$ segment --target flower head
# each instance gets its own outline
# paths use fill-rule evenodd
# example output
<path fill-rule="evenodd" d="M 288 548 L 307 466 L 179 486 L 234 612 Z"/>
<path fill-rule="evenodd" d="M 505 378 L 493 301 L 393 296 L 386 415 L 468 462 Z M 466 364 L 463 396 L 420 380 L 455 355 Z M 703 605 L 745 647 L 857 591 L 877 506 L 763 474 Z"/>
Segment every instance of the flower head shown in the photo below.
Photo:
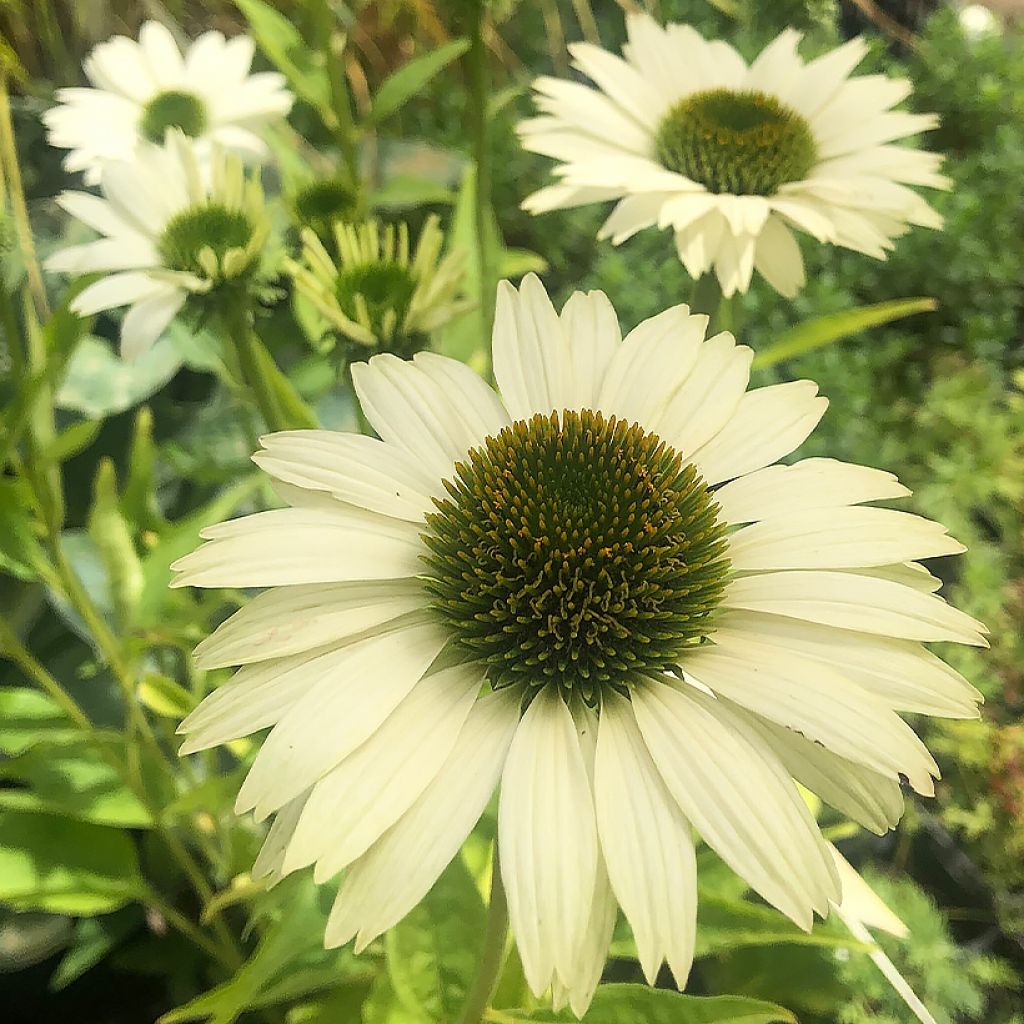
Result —
<path fill-rule="evenodd" d="M 94 88 L 65 88 L 56 93 L 60 104 L 43 114 L 51 145 L 71 150 L 64 162 L 67 171 L 84 171 L 86 184 L 99 184 L 105 161 L 130 159 L 140 142 L 163 143 L 167 130 L 178 130 L 196 141 L 199 158 L 205 161 L 214 144 L 246 156 L 262 158 L 267 149 L 257 133 L 262 124 L 287 116 L 293 101 L 281 74 L 268 72 L 249 74 L 255 46 L 247 35 L 228 40 L 215 30 L 202 35 L 182 54 L 170 31 L 157 21 L 143 24 L 138 42 L 119 35 L 96 47 L 85 61 L 84 70 Z"/>
<path fill-rule="evenodd" d="M 415 907 L 460 846 L 500 784 L 497 841 L 513 930 L 531 990 L 584 1012 L 601 974 L 618 905 L 632 924 L 644 973 L 652 982 L 665 960 L 682 987 L 694 952 L 696 869 L 692 827 L 761 895 L 805 928 L 840 897 L 836 866 L 794 779 L 879 834 L 894 826 L 902 811 L 901 779 L 930 794 L 936 764 L 898 712 L 972 718 L 979 695 L 922 645 L 932 640 L 984 645 L 983 627 L 933 594 L 939 582 L 916 561 L 963 550 L 938 524 L 872 503 L 910 493 L 887 472 L 820 458 L 779 465 L 812 431 L 827 406 L 807 380 L 747 391 L 751 352 L 726 333 L 704 340 L 708 320 L 680 305 L 642 323 L 624 338 L 603 293 L 574 294 L 559 315 L 536 277 L 500 289 L 492 345 L 497 392 L 460 362 L 424 352 L 407 362 L 385 353 L 352 368 L 358 400 L 379 438 L 317 430 L 272 434 L 255 457 L 288 505 L 204 530 L 205 545 L 176 563 L 178 586 L 269 588 L 225 622 L 195 653 L 203 668 L 242 665 L 234 680 L 214 691 L 182 725 L 188 753 L 272 727 L 239 794 L 237 810 L 276 816 L 254 874 L 275 877 L 312 863 L 319 880 L 347 871 L 327 926 L 326 943 L 364 946 Z"/>
<path fill-rule="evenodd" d="M 58 251 L 46 263 L 48 270 L 74 274 L 99 272 L 108 275 L 84 289 L 71 303 L 72 310 L 83 316 L 122 306 L 131 306 L 121 324 L 121 350 L 125 358 L 133 358 L 151 346 L 191 295 L 196 300 L 217 290 L 254 287 L 270 231 L 259 180 L 246 175 L 239 159 L 215 149 L 206 168 L 199 165 L 193 145 L 181 132 L 169 132 L 166 146 L 142 145 L 131 160 L 106 163 L 102 177 L 103 198 L 80 192 L 66 192 L 57 200 L 65 210 L 103 235 L 101 239 Z"/>
<path fill-rule="evenodd" d="M 302 231 L 303 249 L 301 261 L 290 265 L 298 290 L 310 300 L 333 331 L 349 342 L 348 351 L 387 351 L 408 356 L 426 347 L 429 334 L 467 308 L 468 303 L 457 298 L 463 283 L 463 255 L 457 250 L 441 257 L 444 240 L 436 215 L 428 218 L 412 253 L 407 224 L 380 226 L 377 221 L 354 224 L 337 222 L 331 227 L 338 256 L 336 263 L 316 231 L 309 227 Z"/>
<path fill-rule="evenodd" d="M 621 58 L 585 42 L 571 46 L 575 64 L 597 87 L 545 77 L 534 83 L 541 115 L 519 125 L 524 148 L 556 159 L 558 183 L 535 192 L 522 205 L 534 213 L 610 200 L 619 201 L 599 234 L 618 244 L 650 225 L 673 230 L 679 257 L 693 279 L 714 270 L 725 296 L 748 289 L 755 268 L 780 293 L 793 296 L 805 282 L 802 258 L 792 230 L 882 259 L 908 225 L 941 226 L 941 219 L 908 185 L 946 188 L 950 182 L 938 173 L 941 157 L 892 143 L 935 126 L 935 117 L 892 109 L 909 94 L 909 83 L 877 75 L 849 77 L 867 51 L 860 38 L 806 64 L 797 53 L 799 33 L 786 29 L 749 66 L 725 41 L 706 41 L 688 25 L 659 26 L 648 14 L 633 14 L 627 20 L 629 39 Z"/>

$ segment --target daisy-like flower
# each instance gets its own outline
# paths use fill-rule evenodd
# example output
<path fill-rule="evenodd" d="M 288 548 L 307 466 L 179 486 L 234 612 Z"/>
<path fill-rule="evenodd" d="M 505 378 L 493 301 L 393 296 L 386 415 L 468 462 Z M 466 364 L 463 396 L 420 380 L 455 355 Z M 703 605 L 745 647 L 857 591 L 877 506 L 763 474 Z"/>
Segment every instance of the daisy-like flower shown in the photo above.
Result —
<path fill-rule="evenodd" d="M 647 13 L 627 18 L 628 40 L 621 58 L 585 42 L 571 46 L 575 64 L 598 88 L 544 76 L 534 83 L 541 115 L 520 124 L 523 147 L 558 160 L 558 183 L 535 192 L 522 205 L 534 213 L 618 199 L 600 234 L 618 244 L 646 227 L 672 228 L 680 261 L 694 279 L 713 269 L 725 296 L 748 289 L 754 268 L 781 294 L 793 296 L 804 284 L 803 261 L 792 230 L 881 259 L 911 224 L 939 228 L 942 220 L 908 185 L 948 188 L 949 181 L 938 173 L 941 157 L 891 143 L 936 126 L 936 117 L 893 109 L 911 90 L 908 82 L 879 75 L 849 77 L 867 50 L 858 38 L 806 64 L 797 53 L 799 33 L 786 29 L 749 66 L 726 41 L 706 41 L 688 25 L 659 26 Z"/>
<path fill-rule="evenodd" d="M 57 201 L 67 212 L 103 235 L 101 239 L 60 250 L 46 261 L 47 270 L 76 274 L 101 272 L 107 275 L 84 289 L 71 303 L 72 310 L 82 316 L 129 305 L 121 326 L 121 352 L 127 360 L 136 357 L 155 342 L 189 297 L 199 298 L 216 289 L 249 287 L 255 278 L 270 230 L 259 179 L 247 177 L 239 158 L 215 149 L 208 167 L 200 167 L 192 143 L 179 132 L 169 132 L 166 146 L 144 145 L 131 160 L 105 163 L 102 178 L 103 198 L 81 192 L 64 192 Z"/>
<path fill-rule="evenodd" d="M 664 960 L 683 987 L 693 957 L 696 907 L 694 828 L 751 887 L 804 928 L 841 898 L 834 859 L 793 779 L 878 834 L 894 826 L 902 811 L 901 779 L 928 795 L 937 766 L 899 712 L 975 717 L 978 692 L 922 645 L 932 640 L 984 645 L 983 626 L 934 595 L 939 582 L 916 561 L 963 550 L 940 526 L 911 514 L 868 504 L 909 494 L 889 472 L 819 458 L 779 465 L 816 426 L 827 405 L 808 380 L 747 390 L 751 352 L 726 333 L 704 340 L 708 320 L 680 305 L 642 323 L 622 340 L 614 311 L 603 293 L 575 294 L 558 315 L 535 276 L 517 291 L 503 283 L 499 292 L 492 349 L 498 394 L 462 363 L 424 352 L 407 362 L 386 353 L 352 368 L 357 398 L 380 438 L 323 431 L 273 433 L 254 457 L 289 505 L 205 529 L 206 544 L 176 563 L 176 586 L 269 588 L 226 621 L 195 653 L 201 667 L 243 666 L 183 722 L 186 754 L 271 728 L 239 794 L 237 811 L 276 816 L 253 873 L 274 878 L 313 863 L 318 881 L 345 872 L 325 940 L 363 947 L 414 908 L 458 849 L 500 785 L 497 843 L 512 927 L 530 988 L 584 1013 L 602 971 L 618 905 L 632 925 L 644 973 L 652 982 Z"/>
<path fill-rule="evenodd" d="M 140 142 L 163 143 L 167 129 L 177 129 L 196 140 L 200 159 L 209 157 L 212 143 L 250 158 L 263 158 L 268 150 L 257 133 L 264 124 L 287 116 L 294 98 L 284 87 L 284 76 L 271 72 L 249 74 L 255 47 L 248 35 L 228 39 L 214 30 L 203 34 L 182 54 L 169 29 L 152 20 L 143 25 L 137 42 L 119 35 L 95 47 L 84 63 L 85 74 L 95 88 L 65 88 L 56 92 L 60 104 L 43 114 L 52 146 L 71 150 L 63 163 L 69 172 L 84 171 L 86 184 L 99 184 L 105 161 L 130 159 Z"/>
<path fill-rule="evenodd" d="M 350 349 L 391 352 L 409 356 L 427 346 L 429 334 L 469 307 L 469 301 L 457 298 L 464 280 L 463 253 L 457 249 L 441 257 L 444 240 L 437 215 L 429 216 L 412 253 L 407 224 L 388 224 L 382 229 L 376 220 L 359 224 L 335 223 L 332 229 L 338 255 L 337 263 L 328 252 L 316 231 L 309 227 L 302 231 L 302 259 L 289 265 L 298 290 L 309 299 L 333 331 L 351 343 Z"/>

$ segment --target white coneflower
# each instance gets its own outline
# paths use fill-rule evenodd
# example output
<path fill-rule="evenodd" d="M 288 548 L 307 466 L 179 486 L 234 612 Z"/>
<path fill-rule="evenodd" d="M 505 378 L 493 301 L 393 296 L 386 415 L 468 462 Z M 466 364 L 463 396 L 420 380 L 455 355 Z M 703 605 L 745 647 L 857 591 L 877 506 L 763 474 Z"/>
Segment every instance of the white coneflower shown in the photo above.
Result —
<path fill-rule="evenodd" d="M 354 344 L 349 349 L 374 352 L 383 350 L 409 356 L 426 346 L 429 334 L 469 307 L 469 302 L 458 297 L 463 281 L 463 253 L 457 249 L 442 257 L 444 238 L 436 215 L 429 216 L 411 253 L 407 224 L 387 225 L 382 229 L 376 220 L 358 224 L 334 223 L 333 234 L 338 256 L 337 264 L 313 228 L 304 228 L 302 259 L 289 265 L 298 289 L 312 302 L 332 330 Z"/>
<path fill-rule="evenodd" d="M 598 88 L 543 76 L 534 83 L 541 115 L 519 126 L 524 148 L 556 159 L 558 183 L 535 192 L 522 205 L 534 213 L 617 199 L 618 203 L 599 233 L 618 244 L 646 227 L 672 228 L 680 259 L 693 279 L 713 270 L 726 296 L 747 290 L 755 268 L 783 295 L 793 296 L 805 282 L 802 258 L 792 230 L 804 231 L 819 240 L 882 258 L 910 224 L 939 228 L 942 219 L 908 185 L 948 188 L 950 182 L 938 173 L 941 157 L 891 143 L 936 126 L 935 116 L 892 109 L 911 92 L 909 83 L 879 75 L 848 77 L 867 52 L 866 44 L 858 38 L 806 64 L 796 52 L 800 34 L 786 29 L 749 66 L 727 42 L 705 40 L 688 25 L 659 26 L 647 13 L 627 18 L 628 38 L 621 58 L 585 42 L 571 46 L 575 64 Z"/>
<path fill-rule="evenodd" d="M 178 562 L 176 586 L 269 588 L 230 618 L 196 652 L 202 667 L 244 666 L 182 723 L 189 753 L 272 727 L 238 796 L 237 811 L 277 816 L 255 870 L 275 877 L 313 863 L 319 881 L 346 870 L 327 928 L 327 943 L 365 946 L 417 904 L 461 845 L 500 783 L 498 844 L 512 927 L 529 985 L 584 1012 L 601 973 L 618 903 L 633 927 L 643 971 L 652 982 L 665 959 L 682 987 L 693 959 L 696 898 L 693 829 L 762 896 L 805 928 L 841 896 L 834 861 L 793 779 L 877 833 L 892 828 L 902 812 L 901 778 L 930 794 L 936 764 L 898 712 L 974 717 L 978 693 L 922 645 L 931 640 L 984 645 L 983 627 L 932 593 L 939 583 L 915 561 L 962 551 L 940 525 L 871 503 L 910 493 L 887 472 L 820 458 L 776 466 L 812 432 L 827 406 L 808 380 L 747 390 L 751 352 L 726 333 L 704 340 L 708 319 L 679 306 L 645 321 L 622 340 L 614 311 L 603 293 L 574 294 L 559 316 L 537 278 L 500 287 L 492 351 L 498 394 L 462 363 L 425 352 L 408 362 L 386 354 L 352 368 L 363 413 L 380 437 L 305 430 L 268 435 L 254 461 L 275 480 L 287 507 L 209 527 L 204 545 Z"/>
<path fill-rule="evenodd" d="M 259 180 L 247 177 L 239 159 L 216 149 L 207 168 L 200 168 L 191 142 L 179 132 L 170 132 L 165 147 L 147 144 L 139 148 L 131 160 L 106 163 L 102 178 L 103 198 L 80 192 L 66 192 L 57 200 L 66 211 L 103 235 L 101 239 L 57 251 L 45 264 L 50 271 L 79 274 L 100 272 L 108 275 L 84 289 L 71 303 L 72 310 L 84 316 L 119 307 L 130 306 L 121 324 L 121 352 L 128 359 L 150 348 L 190 296 L 204 296 L 216 288 L 248 287 L 258 266 L 270 231 Z"/>
<path fill-rule="evenodd" d="M 140 142 L 163 143 L 167 129 L 177 129 L 196 141 L 200 160 L 208 157 L 212 143 L 247 156 L 262 158 L 267 150 L 257 131 L 264 125 L 287 115 L 294 100 L 281 74 L 268 72 L 249 74 L 255 47 L 248 35 L 227 39 L 215 30 L 202 35 L 182 54 L 170 31 L 155 20 L 142 25 L 138 42 L 119 35 L 96 47 L 83 64 L 86 75 L 95 88 L 65 88 L 56 92 L 60 104 L 43 114 L 51 145 L 71 150 L 63 163 L 68 172 L 84 171 L 87 184 L 99 184 L 105 161 L 130 159 Z"/>

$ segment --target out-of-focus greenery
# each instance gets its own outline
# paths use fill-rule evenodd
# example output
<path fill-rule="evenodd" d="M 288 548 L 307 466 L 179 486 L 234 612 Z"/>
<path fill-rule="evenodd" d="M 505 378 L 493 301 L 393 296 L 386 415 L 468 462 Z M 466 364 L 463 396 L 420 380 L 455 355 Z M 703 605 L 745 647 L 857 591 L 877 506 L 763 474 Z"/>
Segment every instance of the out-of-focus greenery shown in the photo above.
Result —
<path fill-rule="evenodd" d="M 253 743 L 176 763 L 172 731 L 180 718 L 227 673 L 197 674 L 187 653 L 244 595 L 167 591 L 168 564 L 193 546 L 200 526 L 272 501 L 248 463 L 255 412 L 229 384 L 217 331 L 176 328 L 130 367 L 114 355 L 112 320 L 80 324 L 64 313 L 49 328 L 57 422 L 41 463 L 58 476 L 66 506 L 60 549 L 131 667 L 130 689 L 53 572 L 38 525 L 48 512 L 11 473 L 0 478 L 0 616 L 33 657 L 8 654 L 0 681 L 0 1020 L 175 1021 L 404 1024 L 450 1020 L 472 976 L 482 923 L 490 815 L 420 909 L 360 957 L 320 948 L 331 892 L 300 874 L 267 893 L 247 880 L 261 830 L 230 810 Z M 1024 956 L 1024 402 L 1024 40 L 1013 32 L 967 39 L 951 9 L 934 13 L 909 49 L 831 0 L 664 0 L 658 14 L 728 36 L 750 55 L 787 23 L 805 30 L 810 53 L 862 29 L 872 36 L 871 67 L 912 77 L 915 107 L 940 113 L 942 126 L 927 143 L 948 153 L 952 190 L 933 198 L 947 229 L 909 233 L 886 263 L 806 243 L 808 287 L 791 303 L 758 283 L 726 311 L 734 330 L 758 350 L 805 318 L 908 296 L 934 296 L 938 308 L 758 372 L 758 382 L 805 375 L 818 381 L 833 404 L 806 451 L 893 469 L 915 492 L 911 507 L 945 523 L 970 549 L 944 571 L 950 599 L 992 627 L 991 651 L 943 651 L 987 697 L 981 722 L 922 724 L 944 770 L 936 801 L 913 801 L 901 829 L 885 839 L 852 834 L 830 818 L 849 856 L 910 929 L 911 938 L 881 942 L 941 1023 L 1019 1024 Z M 668 237 L 648 230 L 617 249 L 594 239 L 605 211 L 587 208 L 532 218 L 518 204 L 548 173 L 548 162 L 519 150 L 512 126 L 531 109 L 525 85 L 536 73 L 568 74 L 563 42 L 596 32 L 608 48 L 623 39 L 622 10 L 614 3 L 506 0 L 488 5 L 495 263 L 503 274 L 547 266 L 546 282 L 561 300 L 577 287 L 606 289 L 627 327 L 690 294 Z M 909 1014 L 843 927 L 831 920 L 809 937 L 750 897 L 708 852 L 702 850 L 699 954 L 689 990 L 697 998 L 730 992 L 783 1005 L 815 1024 L 903 1024 Z M 240 8 L 271 18 L 259 41 L 268 67 L 285 26 L 308 42 L 310 82 L 324 80 L 316 57 L 314 3 L 270 4 L 220 2 L 10 3 L 0 7 L 0 57 L 15 88 L 16 127 L 38 248 L 49 252 L 66 228 L 51 198 L 66 181 L 37 121 L 54 88 L 75 83 L 87 47 L 156 13 L 195 35 L 204 28 L 244 29 Z M 440 212 L 454 241 L 473 250 L 473 173 L 466 58 L 458 57 L 369 133 L 362 156 L 376 213 L 420 224 L 428 212 Z M 331 5 L 348 42 L 343 58 L 358 117 L 367 117 L 389 73 L 459 36 L 476 4 L 392 0 Z M 284 302 L 260 326 L 276 359 L 326 427 L 355 427 L 354 405 L 330 355 L 305 335 L 302 305 Z M 291 119 L 303 137 L 278 140 L 279 172 L 267 172 L 268 192 L 288 192 L 292 175 L 331 174 L 341 165 L 329 124 L 306 94 Z M 687 1022 L 688 1004 L 630 993 L 633 1016 L 620 1015 L 624 989 L 616 985 L 596 1004 L 594 1023 L 635 1021 L 638 1006 Z M 514 956 L 496 996 L 502 1023 L 535 1018 Z M 434 340 L 444 351 L 471 359 L 485 343 L 479 309 Z M 95 724 L 99 745 L 38 689 L 40 671 L 64 685 Z M 4 285 L 17 290 L 25 275 L 8 212 L 0 228 Z M 624 985 L 641 979 L 624 929 L 605 978 Z M 0 408 L 5 418 L 18 409 L 5 338 L 0 344 Z M 178 844 L 202 867 L 198 888 L 175 850 Z M 916 32 L 904 5 L 881 4 Z"/>

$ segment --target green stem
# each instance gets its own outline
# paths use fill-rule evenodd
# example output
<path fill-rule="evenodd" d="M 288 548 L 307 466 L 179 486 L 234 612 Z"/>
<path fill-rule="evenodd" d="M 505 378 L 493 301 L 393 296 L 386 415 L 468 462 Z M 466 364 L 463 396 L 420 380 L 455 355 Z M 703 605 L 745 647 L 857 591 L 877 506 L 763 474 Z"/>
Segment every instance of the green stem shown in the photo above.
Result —
<path fill-rule="evenodd" d="M 476 171 L 474 216 L 478 262 L 480 307 L 483 317 L 485 346 L 489 349 L 489 340 L 493 327 L 496 285 L 495 269 L 491 264 L 490 234 L 491 230 L 491 160 L 487 106 L 489 91 L 489 69 L 487 48 L 483 36 L 484 3 L 475 4 L 470 34 L 471 45 L 467 55 L 469 78 L 468 94 L 474 155 Z"/>
<path fill-rule="evenodd" d="M 498 985 L 505 962 L 508 930 L 508 911 L 506 895 L 502 884 L 497 840 L 495 841 L 493 857 L 489 905 L 482 952 L 476 976 L 467 996 L 457 1024 L 479 1024 L 485 1017 Z"/>
<path fill-rule="evenodd" d="M 334 39 L 334 17 L 329 0 L 320 0 L 314 6 L 316 25 L 317 43 L 323 55 L 329 82 L 332 112 L 336 123 L 334 135 L 352 183 L 358 193 L 362 193 L 356 139 L 356 133 L 342 55 L 335 52 Z"/>
<path fill-rule="evenodd" d="M 221 311 L 221 316 L 226 344 L 230 347 L 244 384 L 252 395 L 268 430 L 275 431 L 287 429 L 289 425 L 266 376 L 260 365 L 259 349 L 261 343 L 255 334 L 249 309 L 242 301 L 230 302 L 226 301 Z"/>
<path fill-rule="evenodd" d="M 232 956 L 207 937 L 198 926 L 155 891 L 149 889 L 145 896 L 145 902 L 164 917 L 169 924 L 227 969 L 233 972 L 240 966 L 241 961 Z"/>
<path fill-rule="evenodd" d="M 689 303 L 691 314 L 707 314 L 711 319 L 713 329 L 716 325 L 722 301 L 722 293 L 717 277 L 713 271 L 709 271 L 693 282 Z"/>
<path fill-rule="evenodd" d="M 11 203 L 17 237 L 38 317 L 42 322 L 49 318 L 49 308 L 42 276 L 37 259 L 19 166 L 11 116 L 6 77 L 0 75 L 0 157 Z"/>

